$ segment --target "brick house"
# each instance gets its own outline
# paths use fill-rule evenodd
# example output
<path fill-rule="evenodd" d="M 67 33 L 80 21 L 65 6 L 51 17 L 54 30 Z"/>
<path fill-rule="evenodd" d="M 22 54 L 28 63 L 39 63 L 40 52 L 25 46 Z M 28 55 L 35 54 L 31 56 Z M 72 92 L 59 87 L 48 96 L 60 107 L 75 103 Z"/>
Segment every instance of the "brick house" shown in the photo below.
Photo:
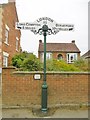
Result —
<path fill-rule="evenodd" d="M 47 61 L 49 59 L 60 59 L 58 60 L 63 59 L 64 60 L 68 63 L 73 63 L 75 59 L 76 61 L 80 56 L 80 51 L 76 45 L 75 43 L 75 39 L 74 41 L 73 39 L 71 43 L 46 43 L 46 57 Z M 43 62 L 44 56 L 44 43 L 42 43 L 42 40 L 39 40 L 39 43 L 38 56 L 39 57 L 41 62 Z"/>
<path fill-rule="evenodd" d="M 16 9 L 15 0 L 8 0 L 8 3 L 2 4 L 0 4 L 0 67 L 4 66 L 5 67 L 9 66 L 10 64 L 11 66 L 11 60 L 14 55 L 19 52 L 20 52 L 20 38 L 21 34 L 20 30 L 16 30 L 15 27 L 15 22 L 18 22 L 18 18 Z"/>

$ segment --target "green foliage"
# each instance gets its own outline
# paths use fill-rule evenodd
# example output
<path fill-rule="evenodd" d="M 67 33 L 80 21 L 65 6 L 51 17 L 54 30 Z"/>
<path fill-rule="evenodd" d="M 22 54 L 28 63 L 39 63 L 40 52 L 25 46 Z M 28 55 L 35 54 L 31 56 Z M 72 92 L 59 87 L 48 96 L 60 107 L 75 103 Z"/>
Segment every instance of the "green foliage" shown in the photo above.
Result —
<path fill-rule="evenodd" d="M 72 64 L 67 64 L 65 61 L 61 60 L 52 60 L 50 61 L 51 60 L 47 61 L 47 70 L 50 71 L 79 71 L 81 70 Z"/>
<path fill-rule="evenodd" d="M 30 54 L 31 53 L 27 53 L 26 51 L 23 52 L 19 54 L 16 54 L 12 59 L 12 65 L 18 68 L 20 68 L 22 64 L 22 63 L 26 57 L 27 58 Z"/>
<path fill-rule="evenodd" d="M 18 70 L 32 71 L 36 71 L 41 70 L 42 67 L 40 66 L 42 65 L 38 59 L 37 60 L 36 56 L 30 53 L 26 52 L 22 52 L 22 53 L 15 55 L 12 59 L 12 65 L 18 68 L 21 68 Z"/>
<path fill-rule="evenodd" d="M 24 59 L 24 60 L 21 67 L 22 67 L 22 70 L 27 71 L 40 71 L 41 69 L 41 65 L 42 65 L 38 59 L 33 55 L 30 55 L 28 58 Z"/>
<path fill-rule="evenodd" d="M 74 62 L 74 66 L 78 68 L 82 71 L 89 71 L 88 60 L 80 58 L 80 59 Z"/>
<path fill-rule="evenodd" d="M 36 58 L 36 56 L 30 53 L 26 52 L 22 52 L 22 53 L 15 55 L 12 59 L 12 65 L 18 68 L 20 69 L 18 70 L 29 71 L 39 71 L 43 70 L 43 63 L 40 62 L 38 58 Z M 67 64 L 65 61 L 61 60 L 47 60 L 46 65 L 47 72 L 48 71 L 90 71 L 88 65 L 88 60 L 82 59 L 80 59 L 76 61 L 72 64 Z"/>

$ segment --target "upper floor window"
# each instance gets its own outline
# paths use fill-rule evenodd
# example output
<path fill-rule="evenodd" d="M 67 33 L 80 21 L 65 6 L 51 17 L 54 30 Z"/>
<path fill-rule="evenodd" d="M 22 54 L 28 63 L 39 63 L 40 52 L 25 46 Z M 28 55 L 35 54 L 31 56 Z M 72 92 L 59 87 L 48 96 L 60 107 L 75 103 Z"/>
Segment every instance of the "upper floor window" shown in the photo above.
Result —
<path fill-rule="evenodd" d="M 18 52 L 19 48 L 19 40 L 17 36 L 16 38 L 16 49 Z"/>
<path fill-rule="evenodd" d="M 9 28 L 6 24 L 5 27 L 5 43 L 9 45 L 8 42 L 9 44 Z"/>

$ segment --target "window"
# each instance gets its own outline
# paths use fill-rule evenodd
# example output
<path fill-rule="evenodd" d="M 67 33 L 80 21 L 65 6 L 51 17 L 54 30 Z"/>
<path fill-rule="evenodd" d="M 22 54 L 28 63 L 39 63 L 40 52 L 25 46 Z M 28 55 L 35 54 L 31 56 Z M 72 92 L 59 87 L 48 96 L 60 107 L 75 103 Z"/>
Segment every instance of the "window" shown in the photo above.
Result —
<path fill-rule="evenodd" d="M 8 58 L 9 54 L 5 52 L 3 52 L 3 66 L 6 67 L 8 66 Z"/>
<path fill-rule="evenodd" d="M 8 66 L 8 57 L 7 56 L 3 56 L 3 66 L 6 67 Z"/>
<path fill-rule="evenodd" d="M 63 58 L 62 54 L 58 54 L 58 60 L 62 60 Z"/>
<path fill-rule="evenodd" d="M 48 52 L 46 54 L 46 60 L 52 59 L 52 53 Z M 44 53 L 42 52 L 40 58 L 42 63 L 44 60 Z"/>
<path fill-rule="evenodd" d="M 43 62 L 44 58 L 44 54 L 42 53 L 40 53 L 40 61 Z"/>
<path fill-rule="evenodd" d="M 48 60 L 52 58 L 52 53 L 48 53 L 50 52 L 46 53 L 46 60 Z"/>
<path fill-rule="evenodd" d="M 67 63 L 73 63 L 76 59 L 77 61 L 77 53 L 67 53 Z"/>
<path fill-rule="evenodd" d="M 5 31 L 5 43 L 9 44 L 8 43 L 8 36 L 9 32 L 6 28 Z"/>
<path fill-rule="evenodd" d="M 10 42 L 8 41 L 9 39 L 9 28 L 6 24 L 5 26 L 5 43 L 9 45 L 8 43 Z"/>
<path fill-rule="evenodd" d="M 17 36 L 16 38 L 16 49 L 18 52 L 19 48 L 19 40 Z"/>

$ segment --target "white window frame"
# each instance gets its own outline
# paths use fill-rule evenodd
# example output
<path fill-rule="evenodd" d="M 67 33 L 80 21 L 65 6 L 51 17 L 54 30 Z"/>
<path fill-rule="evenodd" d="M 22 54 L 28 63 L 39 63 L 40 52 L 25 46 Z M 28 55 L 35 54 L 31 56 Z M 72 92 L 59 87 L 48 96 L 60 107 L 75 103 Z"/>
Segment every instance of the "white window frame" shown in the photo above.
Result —
<path fill-rule="evenodd" d="M 47 52 L 46 55 L 46 60 L 48 60 L 52 59 L 52 53 L 51 52 Z"/>
<path fill-rule="evenodd" d="M 77 60 L 77 55 L 78 57 L 77 53 L 67 53 L 67 63 L 74 63 L 75 60 Z M 73 57 L 73 59 L 70 58 Z"/>
<path fill-rule="evenodd" d="M 7 52 L 3 52 L 3 65 L 4 67 L 8 67 L 8 60 L 9 54 Z"/>
<path fill-rule="evenodd" d="M 44 53 L 42 51 L 40 54 L 40 59 L 42 63 L 44 60 Z"/>
<path fill-rule="evenodd" d="M 52 53 L 50 52 L 46 52 L 46 60 L 48 60 L 52 59 Z M 44 52 L 42 52 L 40 56 L 41 62 L 45 61 L 44 60 Z"/>
<path fill-rule="evenodd" d="M 16 37 L 16 51 L 20 50 L 19 49 L 19 39 L 20 38 Z"/>
<path fill-rule="evenodd" d="M 5 24 L 5 42 L 4 43 L 8 45 L 9 45 L 9 30 L 10 30 L 8 26 Z"/>

